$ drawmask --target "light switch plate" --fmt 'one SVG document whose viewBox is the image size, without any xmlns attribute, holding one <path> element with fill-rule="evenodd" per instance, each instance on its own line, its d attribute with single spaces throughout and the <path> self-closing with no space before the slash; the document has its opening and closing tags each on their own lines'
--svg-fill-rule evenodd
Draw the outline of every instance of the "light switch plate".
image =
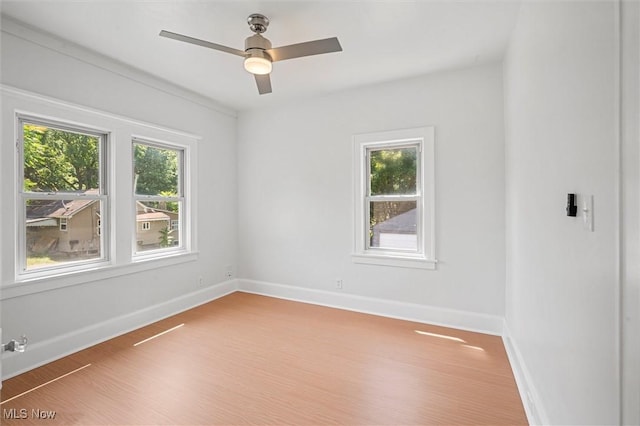
<svg viewBox="0 0 640 426">
<path fill-rule="evenodd" d="M 582 195 L 582 213 L 584 225 L 585 230 L 592 232 L 594 231 L 594 199 L 593 195 Z"/>
</svg>

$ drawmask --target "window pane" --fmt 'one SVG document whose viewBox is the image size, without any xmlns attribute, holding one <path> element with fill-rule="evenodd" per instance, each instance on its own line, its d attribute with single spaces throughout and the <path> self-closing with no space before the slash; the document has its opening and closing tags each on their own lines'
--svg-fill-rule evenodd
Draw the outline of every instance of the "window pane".
<svg viewBox="0 0 640 426">
<path fill-rule="evenodd" d="M 100 141 L 99 137 L 48 127 L 40 124 L 23 123 L 23 136 L 24 178 L 23 187 L 24 191 L 41 192 L 81 192 L 89 190 L 98 190 L 100 182 L 99 169 L 99 151 Z"/>
<path fill-rule="evenodd" d="M 179 162 L 180 158 L 179 151 L 165 148 L 156 147 L 139 143 L 134 143 L 134 185 L 136 194 L 141 195 L 173 196 L 180 195 L 178 173 L 179 175 Z"/>
<path fill-rule="evenodd" d="M 67 263 L 101 258 L 100 213 L 102 209 L 102 202 L 98 200 L 41 200 L 27 199 L 25 208 L 26 214 L 25 226 L 26 244 L 26 269 L 31 270 L 43 267 L 62 265 Z"/>
<path fill-rule="evenodd" d="M 157 202 L 142 202 L 138 201 L 136 204 L 136 251 L 141 252 L 166 248 L 180 246 L 180 216 L 181 202 L 169 202 L 165 201 Z"/>
<path fill-rule="evenodd" d="M 374 150 L 370 151 L 370 195 L 416 195 L 417 168 L 417 147 L 407 147 L 405 148 Z"/>
<path fill-rule="evenodd" d="M 400 202 L 370 202 L 370 219 L 369 229 L 370 247 L 389 249 L 408 250 L 417 251 L 417 201 L 402 201 Z"/>
</svg>

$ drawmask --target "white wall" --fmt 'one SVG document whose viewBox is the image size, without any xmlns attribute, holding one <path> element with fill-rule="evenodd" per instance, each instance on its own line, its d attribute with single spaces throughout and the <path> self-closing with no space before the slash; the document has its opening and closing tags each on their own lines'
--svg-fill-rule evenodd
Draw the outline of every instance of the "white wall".
<svg viewBox="0 0 640 426">
<path fill-rule="evenodd" d="M 538 421 L 554 424 L 619 424 L 618 329 L 618 235 L 617 180 L 618 160 L 616 3 L 612 2 L 524 2 L 505 62 L 505 95 L 507 203 L 507 284 L 506 319 L 512 343 L 518 350 L 521 363 L 529 373 L 529 391 L 536 406 Z M 568 218 L 564 213 L 567 193 L 592 194 L 595 198 L 595 232 L 585 231 L 580 218 Z"/>
<path fill-rule="evenodd" d="M 67 43 L 32 32 L 12 21 L 3 20 L 1 54 L 1 80 L 4 84 L 80 105 L 201 136 L 198 146 L 199 161 L 198 174 L 193 190 L 197 205 L 199 254 L 196 261 L 98 280 L 88 276 L 84 284 L 2 300 L 2 327 L 5 340 L 27 334 L 34 351 L 20 357 L 4 358 L 4 376 L 11 376 L 26 363 L 18 360 L 34 357 L 30 362 L 42 362 L 33 353 L 56 355 L 75 349 L 55 342 L 73 342 L 82 345 L 86 336 L 100 339 L 119 331 L 117 325 L 111 329 L 94 329 L 83 338 L 70 338 L 81 331 L 118 318 L 129 318 L 127 326 L 135 325 L 135 318 L 151 319 L 154 314 L 147 311 L 152 306 L 162 305 L 224 281 L 226 266 L 236 267 L 236 211 L 235 158 L 236 119 L 234 113 L 217 106 L 212 102 Z M 1 200 L 2 218 L 13 217 L 13 176 L 7 174 L 13 158 L 13 137 L 2 139 L 2 175 Z M 3 253 L 13 251 L 13 223 L 9 220 L 1 220 Z M 10 285 L 13 281 L 13 265 L 7 265 L 3 255 L 2 285 Z M 205 302 L 203 293 L 197 293 L 189 302 Z M 130 164 L 117 164 L 115 172 L 129 169 Z M 2 110 L 3 122 L 12 115 L 12 111 Z M 134 317 L 141 311 L 147 312 L 146 316 Z M 43 345 L 48 345 L 53 349 L 44 351 Z"/>
<path fill-rule="evenodd" d="M 622 107 L 621 116 L 622 144 L 621 148 L 622 162 L 622 229 L 621 235 L 622 251 L 622 332 L 622 420 L 624 424 L 640 424 L 640 332 L 640 261 L 640 186 L 640 29 L 640 3 L 633 0 L 626 0 L 621 3 L 622 16 L 621 23 L 622 30 L 621 37 Z"/>
<path fill-rule="evenodd" d="M 239 252 L 242 278 L 317 290 L 324 290 L 433 307 L 502 316 L 504 305 L 505 258 L 504 237 L 504 165 L 502 77 L 499 63 L 458 71 L 452 71 L 364 88 L 275 108 L 240 113 L 238 130 Z M 436 190 L 436 256 L 440 262 L 436 271 L 356 264 L 352 263 L 353 234 L 352 134 L 411 128 L 419 126 L 435 126 Z M 344 289 L 335 290 L 336 278 L 344 279 Z"/>
</svg>

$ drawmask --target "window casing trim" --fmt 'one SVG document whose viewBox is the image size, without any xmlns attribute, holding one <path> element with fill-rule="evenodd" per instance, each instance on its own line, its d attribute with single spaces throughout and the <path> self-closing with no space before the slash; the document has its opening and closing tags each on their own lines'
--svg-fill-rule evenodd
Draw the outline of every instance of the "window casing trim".
<svg viewBox="0 0 640 426">
<path fill-rule="evenodd" d="M 357 263 L 425 269 L 435 269 L 437 262 L 435 255 L 435 208 L 434 204 L 435 194 L 434 127 L 421 127 L 417 128 L 353 135 L 354 183 L 354 250 L 352 254 L 352 262 Z M 417 250 L 387 249 L 370 246 L 368 235 L 368 219 L 371 200 L 392 201 L 417 201 Z M 370 165 L 369 156 L 370 152 L 387 148 L 406 148 L 417 147 L 417 171 L 416 194 L 408 195 L 370 195 Z"/>
<path fill-rule="evenodd" d="M 82 260 L 71 261 L 58 265 L 45 266 L 29 270 L 27 266 L 26 206 L 26 200 L 96 200 L 104 210 L 104 218 L 109 216 L 109 205 L 108 184 L 109 180 L 108 167 L 111 133 L 107 130 L 85 124 L 18 111 L 15 111 L 14 117 L 16 140 L 15 171 L 15 188 L 19 202 L 16 208 L 16 233 L 15 237 L 17 252 L 14 264 L 16 280 L 53 276 L 70 272 L 76 272 L 110 264 L 110 241 L 107 234 L 100 236 L 100 257 Z M 98 138 L 98 160 L 99 164 L 98 177 L 98 194 L 92 194 L 60 191 L 54 192 L 36 192 L 24 190 L 24 124 L 42 125 L 54 129 Z M 66 225 L 64 231 L 60 220 L 59 227 L 61 232 L 67 232 L 70 217 L 63 217 Z"/>
<path fill-rule="evenodd" d="M 198 260 L 197 211 L 197 199 L 190 196 L 190 184 L 197 175 L 197 157 L 198 143 L 203 140 L 202 136 L 115 114 L 12 87 L 0 83 L 0 93 L 3 97 L 2 132 L 2 140 L 14 142 L 3 144 L 0 150 L 0 168 L 14 181 L 2 187 L 3 199 L 16 200 L 16 204 L 6 212 L 5 221 L 12 224 L 5 227 L 5 238 L 0 242 L 3 252 L 0 300 L 71 286 L 93 283 L 113 277 Z M 105 184 L 111 199 L 101 212 L 111 218 L 101 222 L 101 232 L 109 241 L 108 261 L 78 265 L 62 270 L 19 274 L 20 231 L 17 226 L 21 214 L 18 178 L 24 174 L 19 170 L 20 160 L 17 145 L 20 132 L 17 122 L 17 116 L 43 119 L 59 128 L 64 124 L 109 134 L 108 151 L 108 161 L 102 161 L 108 172 Z M 168 253 L 164 256 L 151 259 L 133 259 L 128 238 L 132 230 L 129 217 L 132 200 L 130 172 L 124 164 L 130 162 L 129 148 L 132 135 L 144 135 L 145 140 L 160 140 L 185 147 L 185 166 L 187 171 L 184 177 L 185 195 L 189 203 L 184 211 L 188 221 L 185 225 L 185 241 L 188 241 L 188 250 Z"/>
</svg>

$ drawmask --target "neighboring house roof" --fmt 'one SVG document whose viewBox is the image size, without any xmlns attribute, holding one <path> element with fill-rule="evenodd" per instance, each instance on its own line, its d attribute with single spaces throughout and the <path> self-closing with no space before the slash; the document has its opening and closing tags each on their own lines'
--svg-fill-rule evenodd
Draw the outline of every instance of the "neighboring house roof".
<svg viewBox="0 0 640 426">
<path fill-rule="evenodd" d="M 136 220 L 139 221 L 156 221 L 163 220 L 165 221 L 170 219 L 171 218 L 167 215 L 163 213 L 159 212 L 151 212 L 149 213 L 140 213 L 136 215 Z"/>
<path fill-rule="evenodd" d="M 72 217 L 80 211 L 99 200 L 88 200 L 76 199 L 74 200 L 32 200 L 26 209 L 26 213 L 27 219 L 44 218 L 60 218 L 64 217 L 68 218 Z"/>
<path fill-rule="evenodd" d="M 152 209 L 157 212 L 161 212 L 166 214 L 171 217 L 173 216 L 177 216 L 180 214 L 176 211 L 167 210 L 161 209 Z"/>
<path fill-rule="evenodd" d="M 141 201 L 136 201 L 137 221 L 146 220 L 165 220 L 169 219 L 173 216 L 177 216 L 178 212 L 146 206 Z M 145 219 L 146 215 L 155 214 L 153 213 L 163 214 L 162 218 L 154 219 Z"/>
<path fill-rule="evenodd" d="M 416 209 L 412 209 L 410 210 L 373 226 L 374 232 L 385 233 L 396 233 L 400 234 L 405 233 L 415 233 L 417 228 L 416 223 Z"/>
<path fill-rule="evenodd" d="M 153 209 L 145 205 L 141 202 L 140 201 L 136 201 L 136 210 L 138 215 L 140 212 L 144 212 L 153 210 Z"/>
<path fill-rule="evenodd" d="M 55 219 L 62 218 L 71 218 L 76 214 L 87 207 L 99 201 L 94 199 L 91 200 L 79 199 L 73 200 L 31 200 L 29 205 L 26 208 L 26 222 L 27 226 L 39 227 L 48 226 L 57 226 Z M 173 212 L 151 208 L 137 201 L 137 212 L 136 219 L 138 222 L 143 221 L 157 221 L 162 220 L 166 221 L 171 219 L 170 214 L 177 214 L 177 212 Z M 93 189 L 82 192 L 88 194 L 97 194 L 98 190 Z"/>
<path fill-rule="evenodd" d="M 54 218 L 36 218 L 34 219 L 27 219 L 26 222 L 26 226 L 29 227 L 57 227 L 58 225 L 57 220 Z"/>
</svg>

